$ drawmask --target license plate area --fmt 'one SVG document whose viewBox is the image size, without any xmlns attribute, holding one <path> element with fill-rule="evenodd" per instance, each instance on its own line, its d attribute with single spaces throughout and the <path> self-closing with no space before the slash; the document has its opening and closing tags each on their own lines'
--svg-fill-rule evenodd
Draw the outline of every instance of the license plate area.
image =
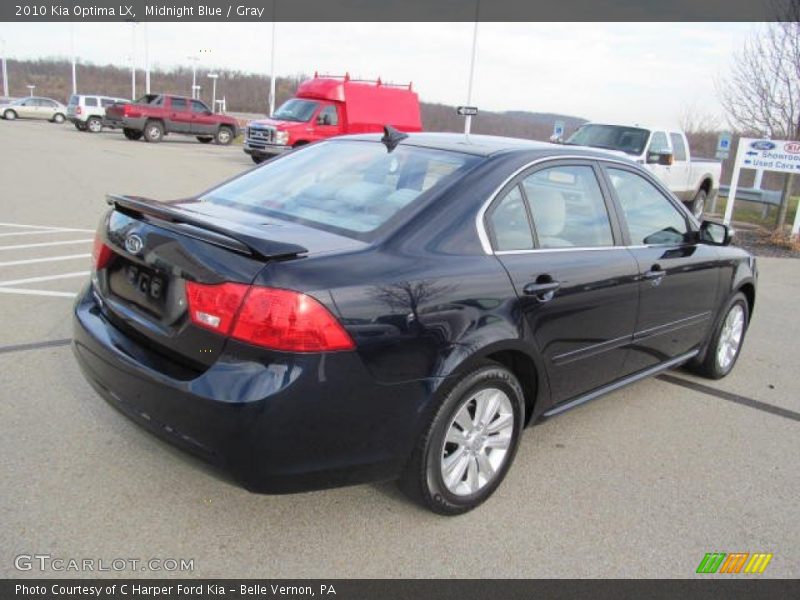
<svg viewBox="0 0 800 600">
<path fill-rule="evenodd" d="M 151 268 L 134 263 L 119 256 L 109 276 L 109 286 L 111 293 L 160 318 L 164 316 L 167 300 L 169 283 L 166 275 Z"/>
</svg>

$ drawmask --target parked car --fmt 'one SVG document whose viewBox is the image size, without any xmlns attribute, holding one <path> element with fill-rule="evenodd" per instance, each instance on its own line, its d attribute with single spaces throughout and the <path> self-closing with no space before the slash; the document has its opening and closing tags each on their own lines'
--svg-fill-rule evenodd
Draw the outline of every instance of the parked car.
<svg viewBox="0 0 800 600">
<path fill-rule="evenodd" d="M 32 96 L 18 99 L 5 104 L 0 104 L 0 115 L 6 120 L 14 120 L 18 118 L 29 119 L 44 119 L 59 124 L 65 121 L 67 110 L 65 106 L 58 101 L 48 98 Z"/>
<path fill-rule="evenodd" d="M 348 74 L 343 77 L 319 77 L 316 73 L 314 78 L 301 83 L 295 96 L 280 106 L 270 118 L 251 121 L 245 130 L 244 150 L 257 164 L 271 157 L 291 149 L 316 141 L 338 135 L 382 131 L 385 124 L 390 124 L 398 130 L 408 132 L 419 132 L 422 128 L 418 97 L 410 85 L 393 85 L 382 83 L 380 79 L 373 81 L 351 80 Z"/>
<path fill-rule="evenodd" d="M 164 136 L 173 133 L 194 136 L 202 143 L 215 142 L 222 145 L 229 145 L 239 133 L 238 122 L 232 117 L 214 113 L 202 101 L 181 96 L 162 94 L 149 94 L 132 103 L 110 105 L 106 110 L 106 121 L 110 126 L 122 128 L 127 139 L 136 140 L 143 138 L 148 142 L 155 143 L 162 141 Z"/>
<path fill-rule="evenodd" d="M 67 119 L 73 123 L 78 130 L 99 133 L 104 127 L 114 127 L 106 119 L 106 109 L 110 106 L 116 104 L 128 104 L 130 100 L 93 94 L 89 95 L 72 95 L 67 106 Z"/>
<path fill-rule="evenodd" d="M 722 165 L 717 160 L 692 157 L 688 141 L 684 132 L 676 129 L 594 123 L 589 123 L 582 126 L 563 143 L 570 145 L 580 145 L 611 150 L 627 156 L 642 164 L 662 181 L 676 196 L 688 206 L 695 217 L 700 218 L 704 211 L 706 200 L 714 197 L 718 191 Z"/>
<path fill-rule="evenodd" d="M 404 491 L 438 513 L 459 514 L 477 506 L 492 494 L 511 467 L 523 427 L 665 370 L 685 364 L 711 379 L 728 375 L 737 360 L 754 306 L 757 274 L 755 258 L 731 242 L 726 225 L 697 221 L 657 178 L 635 162 L 588 149 L 473 135 L 401 133 L 387 129 L 386 135 L 347 136 L 312 144 L 244 173 L 196 197 L 164 203 L 138 197 L 114 196 L 96 235 L 93 275 L 74 306 L 74 352 L 85 376 L 105 399 L 150 431 L 223 467 L 254 492 L 286 492 L 399 477 Z"/>
</svg>

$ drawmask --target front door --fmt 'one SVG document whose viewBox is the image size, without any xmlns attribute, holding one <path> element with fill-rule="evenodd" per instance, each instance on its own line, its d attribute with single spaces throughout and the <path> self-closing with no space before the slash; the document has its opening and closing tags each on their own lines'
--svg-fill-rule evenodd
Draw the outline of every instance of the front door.
<svg viewBox="0 0 800 600">
<path fill-rule="evenodd" d="M 336 105 L 330 104 L 325 104 L 320 109 L 316 117 L 316 121 L 314 127 L 314 139 L 320 139 L 334 136 L 340 134 L 340 119 L 338 114 Z"/>
<path fill-rule="evenodd" d="M 636 258 L 639 270 L 640 302 L 633 343 L 625 367 L 625 373 L 632 373 L 687 353 L 698 347 L 705 338 L 712 323 L 718 288 L 717 250 L 713 246 L 696 243 L 690 234 L 691 229 L 686 213 L 669 193 L 632 168 L 606 165 L 605 171 L 620 208 L 620 217 L 625 233 L 629 236 L 630 250 Z"/>
<path fill-rule="evenodd" d="M 635 325 L 638 302 L 637 263 L 629 251 L 620 244 L 617 222 L 603 193 L 596 168 L 589 162 L 550 163 L 515 179 L 487 212 L 487 224 L 497 256 L 508 272 L 514 284 L 527 341 L 533 346 L 532 350 L 544 359 L 554 402 L 563 401 L 613 381 L 622 370 Z"/>
<path fill-rule="evenodd" d="M 189 107 L 185 98 L 181 98 L 173 97 L 170 102 L 170 108 L 167 114 L 169 115 L 169 122 L 167 125 L 169 131 L 179 133 L 191 133 L 191 114 L 189 111 Z"/>
<path fill-rule="evenodd" d="M 214 135 L 217 128 L 217 122 L 215 117 L 211 110 L 200 100 L 191 100 L 192 129 L 192 133 L 196 135 Z"/>
</svg>

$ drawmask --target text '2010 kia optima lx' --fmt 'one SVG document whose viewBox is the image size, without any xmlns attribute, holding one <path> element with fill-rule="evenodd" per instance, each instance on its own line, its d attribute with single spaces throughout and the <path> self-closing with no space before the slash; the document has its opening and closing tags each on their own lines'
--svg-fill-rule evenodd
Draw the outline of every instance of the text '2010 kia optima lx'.
<svg viewBox="0 0 800 600">
<path fill-rule="evenodd" d="M 498 487 L 512 464 L 524 426 L 665 369 L 684 364 L 713 379 L 727 375 L 738 357 L 755 300 L 755 259 L 730 243 L 727 227 L 709 222 L 699 223 L 654 177 L 633 162 L 594 150 L 499 138 L 442 134 L 401 134 L 388 128 L 386 135 L 350 136 L 314 144 L 279 157 L 193 198 L 164 203 L 128 196 L 113 196 L 96 238 L 92 279 L 74 306 L 74 351 L 86 377 L 109 402 L 150 430 L 222 467 L 251 491 L 278 493 L 397 478 L 407 493 L 438 513 L 459 514 L 479 505 Z"/>
</svg>

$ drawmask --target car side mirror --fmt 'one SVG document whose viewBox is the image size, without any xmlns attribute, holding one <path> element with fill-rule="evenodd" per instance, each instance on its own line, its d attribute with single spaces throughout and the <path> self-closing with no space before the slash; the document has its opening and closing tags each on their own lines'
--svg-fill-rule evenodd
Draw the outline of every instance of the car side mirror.
<svg viewBox="0 0 800 600">
<path fill-rule="evenodd" d="M 649 164 L 658 164 L 664 166 L 669 166 L 673 164 L 673 154 L 669 152 L 649 152 L 647 155 L 646 162 Z"/>
<path fill-rule="evenodd" d="M 699 238 L 700 242 L 712 245 L 725 246 L 729 245 L 732 241 L 733 231 L 726 225 L 711 221 L 703 221 L 700 226 Z"/>
</svg>

